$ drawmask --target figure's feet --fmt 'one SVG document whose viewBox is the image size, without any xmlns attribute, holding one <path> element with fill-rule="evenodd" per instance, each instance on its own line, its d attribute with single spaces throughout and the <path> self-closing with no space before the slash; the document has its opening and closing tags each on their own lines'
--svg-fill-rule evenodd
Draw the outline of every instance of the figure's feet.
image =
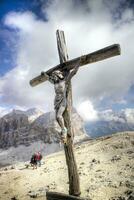
<svg viewBox="0 0 134 200">
<path fill-rule="evenodd" d="M 61 132 L 61 139 L 64 144 L 67 144 L 67 131 L 66 127 L 64 127 Z"/>
<path fill-rule="evenodd" d="M 67 144 L 67 138 L 66 138 L 62 136 L 61 139 L 63 144 Z"/>
<path fill-rule="evenodd" d="M 65 135 L 67 135 L 67 128 L 65 126 L 62 130 L 62 134 Z"/>
</svg>

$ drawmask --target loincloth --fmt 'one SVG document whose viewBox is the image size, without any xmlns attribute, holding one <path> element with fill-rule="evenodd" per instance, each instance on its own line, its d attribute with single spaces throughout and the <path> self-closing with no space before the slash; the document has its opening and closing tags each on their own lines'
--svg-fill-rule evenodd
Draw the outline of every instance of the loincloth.
<svg viewBox="0 0 134 200">
<path fill-rule="evenodd" d="M 66 98 L 62 96 L 56 96 L 54 102 L 54 108 L 55 110 L 59 110 L 60 107 L 63 106 L 61 107 L 66 107 Z"/>
</svg>

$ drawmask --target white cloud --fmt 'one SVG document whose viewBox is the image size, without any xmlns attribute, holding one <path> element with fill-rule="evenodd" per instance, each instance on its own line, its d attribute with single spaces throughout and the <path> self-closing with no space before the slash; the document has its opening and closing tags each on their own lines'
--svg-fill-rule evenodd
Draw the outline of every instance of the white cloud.
<svg viewBox="0 0 134 200">
<path fill-rule="evenodd" d="M 116 111 L 116 112 L 111 109 L 105 110 L 98 112 L 97 111 L 98 116 L 97 120 L 102 121 L 112 121 L 124 123 L 130 123 L 134 124 L 134 109 L 126 108 L 127 109 L 123 109 L 119 111 Z"/>
<path fill-rule="evenodd" d="M 74 104 L 77 105 L 89 99 L 93 102 L 96 102 L 108 97 L 117 101 L 122 99 L 123 96 L 134 82 L 133 77 L 134 77 L 133 56 L 134 48 L 132 44 L 134 43 L 134 14 L 132 9 L 128 8 L 127 7 L 118 22 L 115 22 L 111 13 L 112 7 L 117 9 L 118 3 L 111 4 L 110 9 L 102 0 L 98 1 L 85 1 L 85 3 L 75 4 L 73 0 L 69 1 L 62 0 L 64 1 L 55 0 L 47 7 L 42 7 L 45 16 L 47 13 L 48 21 L 42 21 L 36 18 L 36 16 L 31 12 L 13 12 L 6 15 L 5 24 L 12 28 L 17 29 L 20 40 L 17 43 L 17 66 L 0 80 L 0 91 L 2 95 L 1 103 L 26 107 L 41 107 L 50 110 L 53 108 L 53 104 L 54 94 L 52 85 L 45 83 L 32 89 L 29 85 L 29 80 L 40 74 L 40 72 L 56 65 L 59 63 L 56 44 L 56 38 L 55 33 L 56 29 L 63 29 L 65 32 L 68 50 L 70 58 L 73 58 L 96 50 L 115 43 L 121 43 L 122 55 L 108 60 L 92 64 L 81 68 L 73 80 L 73 92 Z"/>
<path fill-rule="evenodd" d="M 134 109 L 125 109 L 125 111 L 124 112 L 128 123 L 134 123 Z"/>
<path fill-rule="evenodd" d="M 5 108 L 0 106 L 0 117 L 1 117 L 11 111 L 10 110 L 10 109 Z"/>
<path fill-rule="evenodd" d="M 124 123 L 125 121 L 125 120 L 121 114 L 117 112 L 115 112 L 111 109 L 107 109 L 109 110 L 105 110 L 98 113 L 98 119 L 101 121 L 116 121 Z"/>
<path fill-rule="evenodd" d="M 92 104 L 88 99 L 87 101 L 85 101 L 81 103 L 77 106 L 77 110 L 81 117 L 86 121 L 96 121 L 98 119 L 98 115 L 96 110 L 94 108 Z"/>
<path fill-rule="evenodd" d="M 19 12 L 21 13 L 17 12 L 19 13 L 14 12 L 10 12 L 6 17 L 5 20 L 5 24 L 11 27 L 16 28 L 17 28 L 24 31 L 24 32 L 28 32 L 28 33 L 34 30 L 34 26 L 36 19 L 35 15 L 31 12 L 25 12 L 23 13 Z"/>
</svg>

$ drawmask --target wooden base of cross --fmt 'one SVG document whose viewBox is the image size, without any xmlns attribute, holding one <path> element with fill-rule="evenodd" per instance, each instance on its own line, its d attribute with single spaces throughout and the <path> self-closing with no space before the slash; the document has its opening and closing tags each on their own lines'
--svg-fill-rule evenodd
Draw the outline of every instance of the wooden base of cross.
<svg viewBox="0 0 134 200">
<path fill-rule="evenodd" d="M 87 200 L 87 198 L 83 198 L 74 196 L 61 193 L 53 192 L 46 192 L 46 196 L 47 200 Z"/>
<path fill-rule="evenodd" d="M 71 123 L 72 105 L 72 93 L 71 80 L 68 84 L 66 95 L 67 99 L 67 104 L 66 109 L 63 115 L 64 120 L 66 128 L 67 128 L 67 145 L 64 145 L 65 156 L 66 158 L 66 163 L 68 168 L 69 188 L 69 195 L 62 194 L 58 193 L 55 193 L 51 192 L 47 193 L 47 200 L 61 200 L 65 199 L 72 200 L 81 200 L 83 199 L 79 197 L 81 192 L 80 193 L 80 188 L 79 177 L 73 149 L 73 141 L 74 135 Z M 69 71 L 73 69 L 78 63 L 79 62 L 81 66 L 95 62 L 99 61 L 118 55 L 120 55 L 120 46 L 117 44 L 112 45 L 92 53 L 82 56 L 83 59 L 81 61 L 81 57 L 76 58 L 72 60 L 68 60 L 68 56 L 65 39 L 64 34 L 64 32 L 62 31 L 57 30 L 56 34 L 57 36 L 57 43 L 60 61 L 60 64 L 50 69 L 46 72 L 47 75 L 51 75 L 54 71 L 58 70 L 63 71 Z M 42 74 L 29 81 L 31 86 L 35 86 L 47 80 L 46 76 Z"/>
</svg>

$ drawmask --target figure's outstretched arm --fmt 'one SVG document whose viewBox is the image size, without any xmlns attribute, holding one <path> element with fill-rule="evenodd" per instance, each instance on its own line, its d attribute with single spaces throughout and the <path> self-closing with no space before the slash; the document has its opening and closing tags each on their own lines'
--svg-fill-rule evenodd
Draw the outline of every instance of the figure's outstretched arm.
<svg viewBox="0 0 134 200">
<path fill-rule="evenodd" d="M 41 74 L 41 76 L 45 76 L 46 79 L 52 83 L 53 83 L 53 82 L 50 77 L 47 73 L 42 71 Z"/>
<path fill-rule="evenodd" d="M 80 64 L 81 63 L 84 58 L 85 60 L 84 56 L 81 56 L 80 59 L 73 70 L 70 72 L 66 79 L 66 83 L 70 81 L 72 77 L 76 74 L 79 68 Z"/>
<path fill-rule="evenodd" d="M 70 71 L 66 79 L 66 82 L 69 82 L 71 79 L 77 72 L 79 68 L 79 62 L 71 72 Z"/>
</svg>

